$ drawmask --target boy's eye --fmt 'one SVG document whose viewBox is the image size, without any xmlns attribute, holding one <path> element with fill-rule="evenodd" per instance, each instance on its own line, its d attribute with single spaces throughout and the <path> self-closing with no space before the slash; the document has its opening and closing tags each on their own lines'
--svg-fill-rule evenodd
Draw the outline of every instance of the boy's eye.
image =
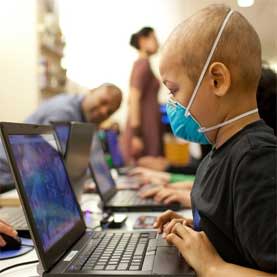
<svg viewBox="0 0 277 277">
<path fill-rule="evenodd" d="M 175 89 L 171 89 L 169 90 L 171 95 L 174 96 L 177 92 L 179 90 Z"/>
</svg>

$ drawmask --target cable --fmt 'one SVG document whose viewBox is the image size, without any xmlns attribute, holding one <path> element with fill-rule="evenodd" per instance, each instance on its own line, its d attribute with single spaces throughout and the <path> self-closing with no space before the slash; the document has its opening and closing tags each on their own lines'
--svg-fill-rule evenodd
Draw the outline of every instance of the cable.
<svg viewBox="0 0 277 277">
<path fill-rule="evenodd" d="M 22 266 L 35 263 L 40 262 L 37 260 L 32 260 L 34 261 L 25 262 L 16 264 L 5 268 L 1 270 L 0 269 L 0 273 L 2 273 L 10 269 L 20 266 Z"/>
</svg>

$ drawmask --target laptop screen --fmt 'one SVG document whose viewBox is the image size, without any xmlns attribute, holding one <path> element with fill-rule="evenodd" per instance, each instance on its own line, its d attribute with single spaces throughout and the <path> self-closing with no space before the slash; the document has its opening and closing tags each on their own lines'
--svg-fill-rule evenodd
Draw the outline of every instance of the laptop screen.
<svg viewBox="0 0 277 277">
<path fill-rule="evenodd" d="M 107 132 L 106 130 L 106 137 L 109 150 L 112 160 L 114 166 L 117 167 L 123 167 L 124 165 L 124 161 L 121 152 L 119 148 L 118 140 L 118 136 L 116 132 L 112 130 L 108 130 Z"/>
<path fill-rule="evenodd" d="M 69 137 L 70 129 L 70 125 L 68 124 L 62 124 L 60 125 L 54 125 L 54 129 L 56 134 L 59 141 L 59 143 L 61 147 L 62 154 L 65 155 L 67 147 L 67 145 Z"/>
<path fill-rule="evenodd" d="M 31 135 L 9 135 L 9 140 L 13 154 L 21 179 L 28 202 L 32 211 L 32 215 L 37 231 L 39 237 L 41 241 L 44 251 L 46 251 L 65 235 L 70 232 L 73 228 L 81 219 L 78 207 L 69 182 L 61 156 L 57 150 L 57 145 L 53 134 L 49 134 L 41 135 L 33 134 Z"/>
<path fill-rule="evenodd" d="M 99 139 L 96 133 L 93 137 L 93 138 L 90 157 L 90 163 L 94 174 L 95 180 L 95 182 L 97 182 L 99 190 L 102 195 L 109 191 L 109 190 L 115 186 L 115 184 L 110 172 L 109 168 L 105 160 L 104 153 Z"/>
</svg>

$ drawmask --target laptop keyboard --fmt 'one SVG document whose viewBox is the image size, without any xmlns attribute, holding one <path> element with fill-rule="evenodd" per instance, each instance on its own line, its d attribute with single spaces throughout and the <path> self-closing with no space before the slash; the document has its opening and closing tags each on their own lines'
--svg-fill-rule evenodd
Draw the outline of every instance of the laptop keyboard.
<svg viewBox="0 0 277 277">
<path fill-rule="evenodd" d="M 144 232 L 142 233 L 94 233 L 92 238 L 88 243 L 84 250 L 69 267 L 69 271 L 95 271 L 99 270 L 110 271 L 140 271 L 145 267 L 144 258 L 147 254 L 151 254 L 152 256 L 147 256 L 154 259 L 154 255 L 156 248 L 156 232 Z M 149 269 L 149 258 L 147 263 L 148 271 Z"/>
<path fill-rule="evenodd" d="M 120 206 L 125 206 L 142 205 L 146 205 L 148 204 L 153 205 L 158 204 L 154 202 L 153 199 L 145 198 L 147 199 L 140 198 L 137 194 L 137 192 L 130 190 L 131 191 L 125 190 L 121 191 L 118 191 L 115 195 L 109 202 L 110 206 L 111 204 L 118 205 L 120 202 Z"/>
</svg>

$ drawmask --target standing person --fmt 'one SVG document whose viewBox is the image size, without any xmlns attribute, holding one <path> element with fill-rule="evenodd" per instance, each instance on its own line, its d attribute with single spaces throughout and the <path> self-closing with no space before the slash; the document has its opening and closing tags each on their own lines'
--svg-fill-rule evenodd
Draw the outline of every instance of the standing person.
<svg viewBox="0 0 277 277">
<path fill-rule="evenodd" d="M 149 62 L 150 57 L 158 51 L 158 42 L 154 30 L 149 27 L 145 27 L 131 36 L 130 44 L 138 50 L 139 57 L 134 63 L 131 75 L 130 82 L 129 107 L 127 125 L 123 140 L 126 160 L 130 161 L 144 155 L 155 156 L 160 156 L 162 149 L 161 141 L 160 118 L 159 106 L 157 97 L 160 86 L 159 80 L 154 75 Z"/>
</svg>

